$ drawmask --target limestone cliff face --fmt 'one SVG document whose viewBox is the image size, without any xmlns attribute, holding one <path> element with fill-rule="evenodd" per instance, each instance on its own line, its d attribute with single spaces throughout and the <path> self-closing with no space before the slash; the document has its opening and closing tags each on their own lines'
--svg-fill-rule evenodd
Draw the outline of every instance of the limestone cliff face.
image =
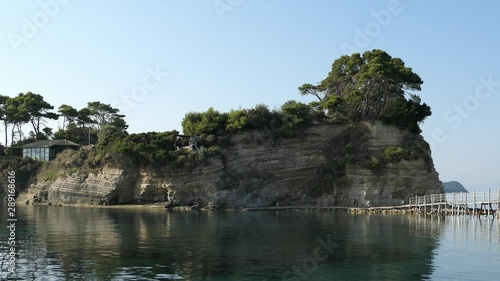
<svg viewBox="0 0 500 281">
<path fill-rule="evenodd" d="M 121 169 L 105 167 L 98 173 L 59 176 L 54 182 L 39 182 L 31 186 L 21 197 L 32 202 L 48 202 L 56 204 L 112 204 L 166 202 L 171 206 L 187 206 L 233 208 L 260 206 L 281 205 L 354 206 L 360 207 L 399 204 L 411 196 L 442 192 L 442 186 L 432 163 L 428 146 L 418 153 L 408 152 L 403 159 L 370 166 L 372 161 L 377 162 L 386 148 L 408 145 L 408 139 L 413 139 L 412 144 L 425 143 L 421 138 L 400 129 L 376 122 L 359 124 L 363 130 L 353 130 L 353 126 L 348 124 L 320 125 L 312 126 L 292 138 L 277 138 L 269 131 L 254 131 L 241 133 L 232 137 L 230 146 L 224 150 L 221 156 L 209 158 L 205 163 L 192 167 L 178 167 L 168 166 L 145 169 L 141 167 L 126 167 Z"/>
<path fill-rule="evenodd" d="M 135 187 L 139 179 L 139 174 L 137 170 L 128 168 L 124 169 L 120 169 L 104 167 L 99 174 L 92 173 L 83 175 L 79 174 L 65 175 L 58 178 L 53 182 L 39 182 L 30 186 L 26 193 L 20 195 L 19 200 L 27 200 L 31 202 L 45 202 L 55 204 L 75 204 L 92 205 L 115 204 L 120 204 L 133 202 L 134 198 Z"/>
<path fill-rule="evenodd" d="M 403 200 L 416 195 L 443 193 L 438 175 L 434 168 L 429 148 L 421 152 L 425 154 L 417 159 L 411 160 L 402 160 L 396 163 L 387 163 L 383 170 L 379 173 L 375 173 L 369 169 L 359 167 L 352 165 L 348 165 L 346 173 L 350 183 L 350 188 L 343 201 L 350 205 L 371 206 L 392 205 L 401 204 Z M 370 150 L 375 151 L 382 151 L 388 147 L 397 147 L 402 145 L 410 134 L 392 126 L 386 126 L 378 122 L 369 126 L 369 132 L 368 145 Z"/>
</svg>

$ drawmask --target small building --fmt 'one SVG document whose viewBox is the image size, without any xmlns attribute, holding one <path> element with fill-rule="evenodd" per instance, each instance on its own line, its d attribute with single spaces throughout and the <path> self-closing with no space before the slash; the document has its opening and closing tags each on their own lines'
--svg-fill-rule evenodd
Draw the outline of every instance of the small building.
<svg viewBox="0 0 500 281">
<path fill-rule="evenodd" d="M 65 139 L 58 139 L 56 140 L 42 140 L 27 144 L 22 146 L 22 152 L 23 157 L 29 157 L 36 160 L 45 161 L 50 161 L 54 159 L 59 153 L 67 149 L 76 150 L 80 148 L 80 145 Z"/>
</svg>

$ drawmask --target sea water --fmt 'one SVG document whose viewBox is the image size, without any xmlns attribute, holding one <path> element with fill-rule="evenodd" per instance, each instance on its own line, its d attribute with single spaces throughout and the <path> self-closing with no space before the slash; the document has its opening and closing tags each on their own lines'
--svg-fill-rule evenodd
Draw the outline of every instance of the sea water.
<svg viewBox="0 0 500 281">
<path fill-rule="evenodd" d="M 497 280 L 500 275 L 500 243 L 498 219 L 492 217 L 401 215 L 356 215 L 298 211 L 260 211 L 248 212 L 226 211 L 198 211 L 180 212 L 149 208 L 104 208 L 37 206 L 18 206 L 16 210 L 16 224 L 15 235 L 16 245 L 15 274 L 9 273 L 9 236 L 7 207 L 0 204 L 0 262 L 2 279 L 17 280 L 270 280 L 309 280 L 314 281 L 329 280 Z"/>
</svg>

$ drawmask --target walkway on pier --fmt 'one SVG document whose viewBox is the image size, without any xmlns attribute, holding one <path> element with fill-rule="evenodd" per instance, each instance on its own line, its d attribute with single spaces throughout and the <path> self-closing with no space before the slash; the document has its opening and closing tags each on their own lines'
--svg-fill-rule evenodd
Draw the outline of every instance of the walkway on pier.
<svg viewBox="0 0 500 281">
<path fill-rule="evenodd" d="M 434 212 L 455 215 L 490 215 L 495 216 L 500 208 L 500 189 L 494 195 L 491 191 L 479 193 L 460 193 L 434 194 L 422 196 L 417 196 L 409 199 L 407 204 L 393 206 L 373 207 L 360 208 L 358 207 L 348 207 L 332 206 L 328 207 L 318 206 L 281 206 L 253 207 L 245 208 L 244 211 L 273 210 L 323 210 L 327 211 L 340 210 L 356 212 L 358 210 L 372 211 L 405 210 L 416 210 L 420 212 Z"/>
<path fill-rule="evenodd" d="M 490 188 L 488 192 L 458 193 L 434 194 L 418 197 L 410 198 L 406 207 L 425 211 L 436 212 L 445 212 L 454 215 L 468 214 L 473 215 L 496 215 L 499 208 L 500 200 L 500 189 L 496 192 L 492 193 Z"/>
</svg>

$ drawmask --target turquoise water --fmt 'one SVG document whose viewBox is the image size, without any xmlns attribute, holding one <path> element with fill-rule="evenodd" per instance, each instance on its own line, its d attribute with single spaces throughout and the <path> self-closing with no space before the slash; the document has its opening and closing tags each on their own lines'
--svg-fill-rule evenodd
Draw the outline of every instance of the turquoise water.
<svg viewBox="0 0 500 281">
<path fill-rule="evenodd" d="M 350 215 L 321 212 L 174 212 L 163 209 L 93 208 L 42 206 L 18 206 L 17 211 L 16 236 L 19 254 L 16 266 L 16 274 L 8 277 L 13 280 L 79 280 L 313 280 L 497 280 L 500 274 L 500 248 L 499 225 L 497 219 L 461 217 L 433 217 L 402 215 Z M 2 279 L 7 278 L 7 252 L 5 248 L 8 236 L 6 206 L 0 206 L 0 226 Z"/>
</svg>

